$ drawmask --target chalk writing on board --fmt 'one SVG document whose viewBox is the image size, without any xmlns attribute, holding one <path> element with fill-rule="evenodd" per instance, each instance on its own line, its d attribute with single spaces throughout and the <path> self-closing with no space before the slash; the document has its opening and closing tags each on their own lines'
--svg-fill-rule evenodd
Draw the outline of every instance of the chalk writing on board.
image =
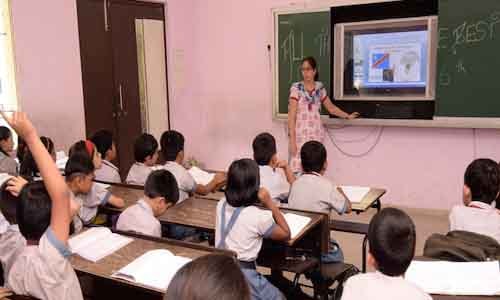
<svg viewBox="0 0 500 300">
<path fill-rule="evenodd" d="M 467 69 L 466 69 L 464 61 L 461 58 L 457 63 L 456 68 L 458 73 L 462 73 L 467 74 Z"/>
<path fill-rule="evenodd" d="M 289 34 L 287 36 L 283 42 L 280 46 L 280 51 L 282 55 L 284 62 L 288 64 L 289 68 L 289 82 L 292 82 L 293 78 L 294 66 L 296 62 L 300 62 L 304 55 L 304 39 L 303 32 L 300 32 L 298 40 L 300 45 L 298 51 L 296 51 L 295 35 L 294 30 L 290 30 Z"/>
<path fill-rule="evenodd" d="M 439 84 L 442 86 L 449 86 L 451 83 L 451 76 L 448 72 L 442 71 L 441 71 L 439 75 Z"/>
<path fill-rule="evenodd" d="M 323 27 L 320 32 L 314 39 L 314 43 L 319 46 L 318 47 L 319 51 L 319 56 L 321 57 L 330 56 L 330 47 L 331 43 L 330 36 L 330 32 L 328 28 L 327 27 Z"/>
</svg>

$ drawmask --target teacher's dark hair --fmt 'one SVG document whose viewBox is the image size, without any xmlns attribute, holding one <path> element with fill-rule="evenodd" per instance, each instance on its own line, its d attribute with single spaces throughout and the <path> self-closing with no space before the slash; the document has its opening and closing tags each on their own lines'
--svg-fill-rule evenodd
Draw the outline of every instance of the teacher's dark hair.
<svg viewBox="0 0 500 300">
<path fill-rule="evenodd" d="M 310 56 L 303 58 L 301 62 L 301 67 L 303 63 L 306 62 L 311 66 L 314 71 L 316 71 L 316 73 L 314 79 L 316 81 L 320 80 L 319 79 L 319 73 L 317 67 L 317 63 L 314 57 Z"/>
<path fill-rule="evenodd" d="M 238 264 L 235 259 L 229 256 L 220 254 L 210 254 L 196 259 L 183 266 L 176 274 L 169 285 L 164 299 L 201 300 L 231 300 L 235 299 L 250 300 L 250 291 L 245 278 Z"/>
</svg>

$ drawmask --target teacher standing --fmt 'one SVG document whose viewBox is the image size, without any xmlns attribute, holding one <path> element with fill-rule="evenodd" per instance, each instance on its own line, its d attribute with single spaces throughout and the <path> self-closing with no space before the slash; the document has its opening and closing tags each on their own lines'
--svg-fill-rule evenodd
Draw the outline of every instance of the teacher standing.
<svg viewBox="0 0 500 300">
<path fill-rule="evenodd" d="M 345 112 L 333 104 L 327 93 L 323 83 L 317 81 L 318 77 L 316 60 L 312 57 L 305 57 L 301 63 L 301 73 L 304 81 L 293 83 L 290 89 L 288 116 L 289 141 L 290 161 L 290 165 L 294 173 L 295 172 L 301 171 L 300 154 L 300 150 L 303 144 L 312 140 L 323 142 L 324 134 L 324 129 L 321 123 L 320 114 L 321 104 L 325 107 L 329 113 L 343 119 L 354 119 L 360 115 L 356 112 L 349 114 Z"/>
</svg>

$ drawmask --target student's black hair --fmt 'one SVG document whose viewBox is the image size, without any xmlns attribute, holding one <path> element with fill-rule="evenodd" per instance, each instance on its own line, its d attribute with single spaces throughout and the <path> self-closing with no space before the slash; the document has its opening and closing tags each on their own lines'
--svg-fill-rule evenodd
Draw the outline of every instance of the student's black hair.
<svg viewBox="0 0 500 300">
<path fill-rule="evenodd" d="M 184 136 L 179 132 L 174 130 L 170 130 L 164 132 L 161 137 L 160 141 L 161 149 L 163 157 L 166 161 L 175 161 L 178 153 L 184 150 L 184 145 L 185 141 Z"/>
<path fill-rule="evenodd" d="M 92 153 L 89 153 L 88 149 L 87 148 L 87 143 L 85 140 L 81 140 L 77 142 L 70 147 L 68 155 L 70 157 L 77 154 L 84 155 L 88 156 L 92 161 L 94 157 L 95 147 Z"/>
<path fill-rule="evenodd" d="M 317 141 L 307 141 L 302 147 L 300 151 L 301 160 L 302 168 L 305 173 L 312 172 L 320 172 L 323 168 L 327 158 L 327 153 L 325 148 L 323 144 Z"/>
<path fill-rule="evenodd" d="M 113 141 L 113 136 L 112 132 L 108 130 L 103 129 L 98 131 L 89 139 L 94 143 L 94 144 L 97 150 L 101 155 L 101 156 L 104 160 L 107 151 L 112 149 Z"/>
<path fill-rule="evenodd" d="M 254 160 L 248 159 L 235 160 L 230 166 L 227 176 L 227 183 L 225 193 L 227 201 L 231 206 L 236 207 L 249 206 L 258 202 L 258 193 L 260 185 L 259 169 L 257 164 Z"/>
<path fill-rule="evenodd" d="M 95 169 L 93 162 L 87 154 L 81 153 L 73 153 L 69 158 L 66 164 L 65 168 L 65 172 L 66 180 L 68 181 L 72 180 L 76 176 L 82 176 L 88 175 L 93 173 Z"/>
<path fill-rule="evenodd" d="M 17 219 L 20 232 L 24 236 L 26 240 L 38 241 L 50 225 L 51 213 L 51 205 L 52 205 L 50 197 L 42 181 L 35 181 L 25 185 L 21 191 L 19 198 L 20 198 L 17 207 Z"/>
<path fill-rule="evenodd" d="M 16 214 L 18 202 L 19 202 L 19 198 L 13 195 L 8 191 L 6 190 L 8 179 L 0 188 L 0 211 L 8 222 L 11 224 L 17 224 L 17 218 Z"/>
<path fill-rule="evenodd" d="M 27 148 L 25 151 L 24 157 L 20 165 L 20 169 L 19 174 L 28 180 L 32 180 L 36 176 L 38 176 L 39 170 L 33 157 L 32 153 Z M 53 141 L 47 137 L 43 136 L 39 138 L 49 153 L 53 154 L 55 150 Z"/>
<path fill-rule="evenodd" d="M 173 204 L 177 203 L 179 196 L 179 191 L 177 182 L 174 175 L 170 172 L 166 170 L 155 170 L 149 174 L 145 183 L 144 190 L 145 195 L 150 198 L 163 197 L 169 202 Z"/>
<path fill-rule="evenodd" d="M 382 273 L 389 276 L 399 276 L 403 275 L 413 259 L 415 251 L 416 235 L 415 225 L 409 216 L 401 210 L 394 208 L 384 208 L 373 217 L 369 225 L 368 234 L 369 246 L 370 252 L 376 261 L 377 269 Z"/>
<path fill-rule="evenodd" d="M 12 137 L 12 133 L 8 127 L 4 126 L 0 126 L 0 141 L 4 141 Z M 0 152 L 7 156 L 9 156 L 9 154 L 0 147 Z"/>
<path fill-rule="evenodd" d="M 143 163 L 149 155 L 150 156 L 151 156 L 155 154 L 155 153 L 158 149 L 158 143 L 154 137 L 153 135 L 145 133 L 141 134 L 136 140 L 134 144 L 134 157 L 137 162 L 139 162 Z"/>
<path fill-rule="evenodd" d="M 231 300 L 235 299 L 242 300 L 250 300 L 250 292 L 248 284 L 236 260 L 230 256 L 221 254 L 210 254 L 196 259 L 183 266 L 175 275 L 169 285 L 164 299 L 203 300 Z"/>
<path fill-rule="evenodd" d="M 18 138 L 18 143 L 17 148 L 16 155 L 19 161 L 19 163 L 22 163 L 26 152 L 27 150 L 28 152 L 28 148 L 25 141 L 19 135 Z"/>
<path fill-rule="evenodd" d="M 320 80 L 319 79 L 319 71 L 317 68 L 317 63 L 314 57 L 310 56 L 303 58 L 301 62 L 301 68 L 304 62 L 306 62 L 310 65 L 312 69 L 316 71 L 316 73 L 314 79 L 316 81 Z"/>
<path fill-rule="evenodd" d="M 273 156 L 277 153 L 276 146 L 276 142 L 274 137 L 269 133 L 265 132 L 260 134 L 255 137 L 252 144 L 254 160 L 261 166 L 269 164 Z"/>
<path fill-rule="evenodd" d="M 496 200 L 500 187 L 500 171 L 499 166 L 494 160 L 483 158 L 479 158 L 470 163 L 465 172 L 464 177 L 464 184 L 470 189 L 472 201 L 478 201 L 489 204 Z"/>
</svg>

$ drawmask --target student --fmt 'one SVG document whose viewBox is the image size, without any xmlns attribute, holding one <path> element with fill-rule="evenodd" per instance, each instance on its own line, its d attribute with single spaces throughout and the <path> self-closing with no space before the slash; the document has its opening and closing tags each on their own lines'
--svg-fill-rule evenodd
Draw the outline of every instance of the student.
<svg viewBox="0 0 500 300">
<path fill-rule="evenodd" d="M 370 222 L 368 233 L 369 249 L 368 260 L 368 264 L 378 271 L 374 272 L 361 274 L 349 278 L 344 286 L 342 300 L 362 300 L 366 299 L 377 300 L 397 300 L 401 299 L 410 300 L 432 300 L 432 298 L 418 287 L 404 279 L 403 276 L 411 262 L 414 256 L 416 239 L 415 225 L 409 216 L 401 210 L 394 208 L 385 208 L 375 215 Z"/>
<path fill-rule="evenodd" d="M 27 147 L 25 142 L 22 138 L 18 136 L 18 141 L 16 153 L 16 157 L 19 164 L 21 164 L 23 160 L 26 150 L 27 152 Z"/>
<path fill-rule="evenodd" d="M 179 195 L 178 187 L 175 178 L 169 171 L 163 170 L 157 170 L 150 173 L 146 181 L 144 189 L 144 198 L 139 200 L 137 204 L 129 207 L 123 212 L 119 216 L 116 226 L 118 230 L 135 232 L 146 235 L 158 237 L 162 237 L 161 225 L 157 217 L 162 215 L 170 207 L 174 205 L 178 201 Z"/>
<path fill-rule="evenodd" d="M 77 214 L 73 219 L 73 224 L 75 228 L 75 232 L 79 232 L 83 226 L 93 223 L 97 213 L 99 205 L 104 205 L 108 204 L 115 207 L 120 208 L 124 207 L 124 200 L 111 194 L 112 193 L 94 182 L 94 166 L 88 155 L 80 153 L 73 153 L 68 160 L 65 169 L 66 183 L 80 209 Z"/>
<path fill-rule="evenodd" d="M 489 236 L 500 242 L 500 212 L 495 207 L 496 200 L 499 194 L 500 182 L 500 171 L 497 163 L 490 159 L 475 159 L 467 168 L 464 175 L 463 200 L 463 205 L 457 205 L 453 207 L 449 216 L 450 226 L 450 230 L 461 230 L 473 232 Z"/>
<path fill-rule="evenodd" d="M 69 192 L 64 180 L 51 157 L 40 140 L 33 126 L 24 113 L 15 112 L 12 117 L 3 116 L 12 128 L 24 139 L 35 159 L 37 165 L 44 180 L 26 184 L 22 189 L 17 208 L 17 219 L 20 231 L 27 241 L 28 246 L 19 254 L 10 270 L 7 282 L 8 286 L 15 294 L 28 295 L 41 299 L 70 299 L 79 300 L 83 299 L 78 279 L 68 259 L 71 253 L 67 245 L 71 217 Z"/>
<path fill-rule="evenodd" d="M 257 164 L 252 159 L 242 159 L 233 162 L 229 169 L 225 198 L 221 199 L 217 205 L 216 212 L 216 222 L 215 243 L 216 247 L 230 250 L 236 253 L 240 266 L 249 284 L 252 299 L 283 299 L 281 292 L 256 270 L 256 259 L 261 249 L 264 237 L 279 241 L 287 241 L 290 237 L 290 230 L 284 217 L 273 201 L 265 188 L 260 188 L 259 171 Z M 271 211 L 264 210 L 254 205 L 260 203 Z"/>
<path fill-rule="evenodd" d="M 0 173 L 7 173 L 11 175 L 18 175 L 18 165 L 14 158 L 10 157 L 13 150 L 13 145 L 14 147 L 13 141 L 12 134 L 9 128 L 5 126 L 0 126 Z"/>
<path fill-rule="evenodd" d="M 250 293 L 248 285 L 241 271 L 237 262 L 230 256 L 219 254 L 209 254 L 196 259 L 183 266 L 175 275 L 169 285 L 164 299 L 201 300 L 250 300 Z"/>
<path fill-rule="evenodd" d="M 93 135 L 91 139 L 100 155 L 102 159 L 102 164 L 101 168 L 95 170 L 96 180 L 107 182 L 114 183 L 121 183 L 121 179 L 120 177 L 119 170 L 112 162 L 117 157 L 115 143 L 113 139 L 113 135 L 110 131 L 106 130 L 100 130 Z"/>
<path fill-rule="evenodd" d="M 164 168 L 172 173 L 175 177 L 179 186 L 180 195 L 179 202 L 181 202 L 188 198 L 190 194 L 195 193 L 205 195 L 216 190 L 219 186 L 225 182 L 225 175 L 222 173 L 217 173 L 211 181 L 206 185 L 196 184 L 195 180 L 183 166 L 182 164 L 184 159 L 184 138 L 182 134 L 174 130 L 170 130 L 163 133 L 160 141 L 162 153 L 166 161 Z"/>
<path fill-rule="evenodd" d="M 132 165 L 129 171 L 128 175 L 126 179 L 126 183 L 131 184 L 140 185 L 144 185 L 148 176 L 152 172 L 155 165 L 158 159 L 158 143 L 154 137 L 150 134 L 144 133 L 135 140 L 134 147 L 134 157 L 136 162 Z"/>
<path fill-rule="evenodd" d="M 92 141 L 88 140 L 82 140 L 75 143 L 75 144 L 70 147 L 69 153 L 69 157 L 73 156 L 73 155 L 79 153 L 77 154 L 85 155 L 89 157 L 93 163 L 95 170 L 100 169 L 102 166 L 102 158 L 95 145 Z"/>
<path fill-rule="evenodd" d="M 290 189 L 290 185 L 295 181 L 295 177 L 287 162 L 283 160 L 279 160 L 277 156 L 276 143 L 274 137 L 268 133 L 261 133 L 255 137 L 252 144 L 254 160 L 256 161 L 259 166 L 260 178 L 260 185 L 268 190 L 272 199 L 282 200 L 286 200 Z M 284 172 L 281 172 L 275 169 L 282 169 Z"/>
<path fill-rule="evenodd" d="M 29 180 L 32 180 L 40 177 L 39 171 L 32 154 L 29 149 L 25 149 L 24 153 L 24 157 L 20 165 L 19 175 Z M 56 155 L 53 141 L 49 137 L 42 136 L 40 139 L 42 143 L 50 154 L 54 161 L 56 160 Z"/>
</svg>

